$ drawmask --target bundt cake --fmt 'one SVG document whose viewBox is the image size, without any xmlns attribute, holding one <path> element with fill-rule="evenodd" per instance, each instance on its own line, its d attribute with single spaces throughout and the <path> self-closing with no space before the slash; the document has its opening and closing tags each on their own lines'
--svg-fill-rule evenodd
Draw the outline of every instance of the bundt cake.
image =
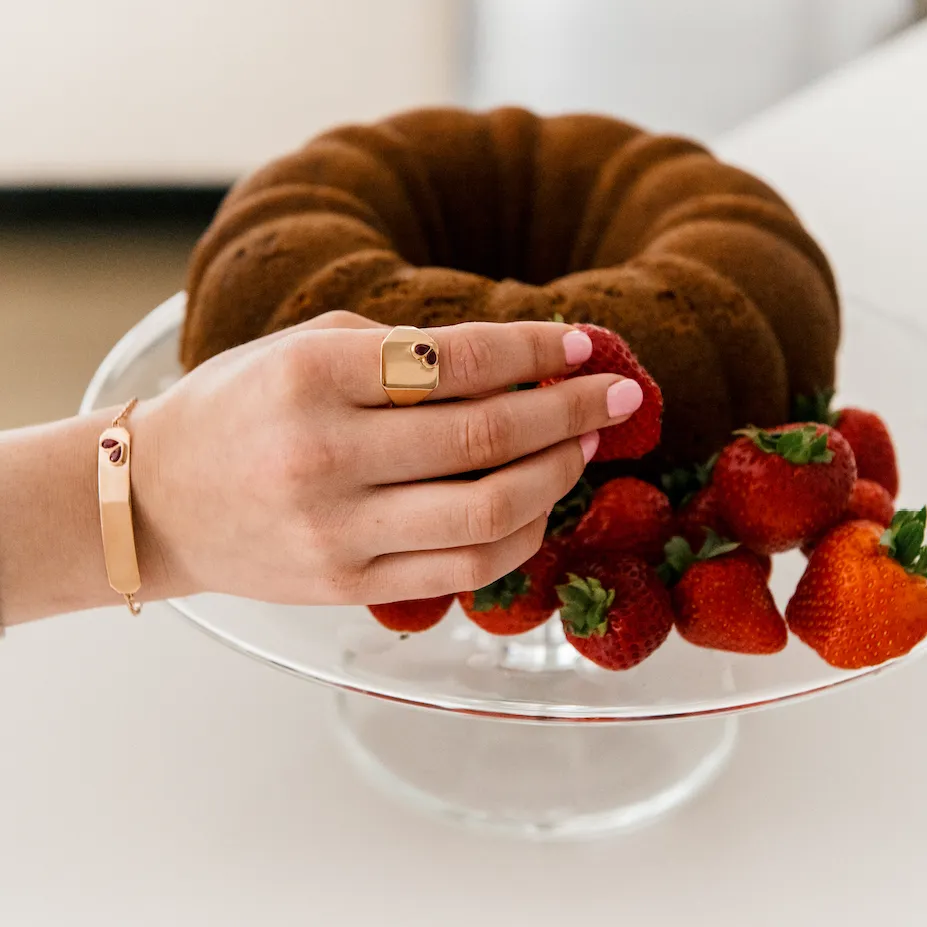
<svg viewBox="0 0 927 927">
<path fill-rule="evenodd" d="M 515 107 L 479 114 L 452 108 L 410 111 L 370 126 L 352 125 L 328 132 L 234 185 L 194 252 L 189 273 L 188 310 L 182 341 L 182 361 L 187 369 L 230 347 L 334 309 L 348 309 L 385 324 L 444 325 L 466 320 L 563 319 L 596 323 L 619 331 L 662 387 L 665 405 L 660 464 L 702 461 L 720 447 L 733 429 L 750 423 L 769 426 L 787 420 L 792 398 L 832 386 L 839 329 L 838 296 L 826 257 L 782 199 L 762 181 L 717 159 L 693 140 L 651 134 L 615 119 L 584 114 L 542 118 Z"/>
</svg>

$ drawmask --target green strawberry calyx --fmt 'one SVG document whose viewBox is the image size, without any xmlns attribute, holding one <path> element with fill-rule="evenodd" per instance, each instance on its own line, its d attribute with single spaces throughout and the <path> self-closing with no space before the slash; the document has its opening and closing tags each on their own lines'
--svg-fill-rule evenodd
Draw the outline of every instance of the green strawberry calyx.
<svg viewBox="0 0 927 927">
<path fill-rule="evenodd" d="M 587 638 L 593 635 L 602 636 L 608 629 L 608 613 L 615 600 L 615 590 L 605 589 L 599 580 L 593 577 L 583 578 L 574 573 L 568 573 L 568 583 L 556 586 L 556 590 L 562 603 L 560 614 L 566 631 L 576 637 Z"/>
<path fill-rule="evenodd" d="M 829 388 L 818 391 L 812 395 L 797 395 L 794 399 L 792 409 L 792 420 L 798 422 L 817 422 L 836 428 L 841 416 L 841 412 L 832 410 L 831 405 L 834 395 L 834 390 Z"/>
<path fill-rule="evenodd" d="M 715 465 L 720 455 L 719 451 L 704 463 L 685 468 L 679 467 L 661 475 L 662 488 L 669 499 L 673 507 L 677 509 L 688 503 L 698 491 L 702 489 L 710 483 Z"/>
<path fill-rule="evenodd" d="M 516 569 L 486 586 L 474 591 L 473 610 L 477 612 L 487 612 L 497 608 L 508 610 L 515 602 L 519 598 L 528 594 L 531 588 L 531 577 L 520 569 Z"/>
<path fill-rule="evenodd" d="M 693 552 L 689 542 L 681 536 L 675 536 L 668 541 L 664 547 L 665 561 L 656 569 L 660 579 L 668 586 L 674 586 L 694 563 L 717 558 L 729 553 L 740 547 L 739 543 L 719 536 L 712 528 L 704 527 L 706 538 L 698 553 Z"/>
<path fill-rule="evenodd" d="M 576 485 L 563 497 L 555 504 L 548 519 L 548 523 L 546 531 L 546 535 L 561 536 L 567 534 L 576 526 L 588 509 L 594 496 L 594 491 L 590 483 L 584 478 L 580 478 Z"/>
<path fill-rule="evenodd" d="M 778 455 L 790 463 L 800 466 L 810 464 L 828 464 L 833 460 L 834 452 L 828 448 L 828 432 L 818 434 L 818 425 L 813 423 L 787 431 L 768 431 L 751 426 L 734 432 L 734 434 L 748 438 L 764 453 Z"/>
<path fill-rule="evenodd" d="M 894 516 L 890 525 L 881 536 L 880 543 L 890 556 L 894 559 L 908 572 L 912 574 L 927 577 L 927 549 L 924 545 L 925 529 L 927 525 L 927 506 L 918 511 L 908 510 L 899 510 Z"/>
</svg>

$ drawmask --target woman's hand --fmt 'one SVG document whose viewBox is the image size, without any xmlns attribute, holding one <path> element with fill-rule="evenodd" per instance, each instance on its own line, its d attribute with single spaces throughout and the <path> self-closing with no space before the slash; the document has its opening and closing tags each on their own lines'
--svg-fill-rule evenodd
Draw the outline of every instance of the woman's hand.
<svg viewBox="0 0 927 927">
<path fill-rule="evenodd" d="M 559 323 L 467 324 L 430 330 L 440 347 L 441 383 L 429 400 L 415 407 L 390 408 L 379 381 L 379 350 L 385 330 L 353 314 L 337 313 L 242 346 L 208 361 L 159 398 L 144 404 L 133 414 L 133 491 L 140 539 L 144 596 L 146 566 L 158 577 L 152 588 L 183 592 L 214 590 L 285 603 L 371 603 L 432 596 L 480 587 L 523 563 L 540 547 L 549 510 L 577 481 L 598 443 L 596 430 L 624 419 L 639 405 L 640 390 L 616 375 L 578 377 L 541 390 L 507 392 L 505 386 L 562 375 L 587 359 L 592 345 L 583 333 Z M 471 481 L 458 475 L 489 469 L 491 473 Z"/>
</svg>

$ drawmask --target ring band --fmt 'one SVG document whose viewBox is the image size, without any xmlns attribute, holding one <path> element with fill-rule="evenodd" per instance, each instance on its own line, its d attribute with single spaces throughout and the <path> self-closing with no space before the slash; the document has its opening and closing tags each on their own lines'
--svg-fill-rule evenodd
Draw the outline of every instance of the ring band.
<svg viewBox="0 0 927 927">
<path fill-rule="evenodd" d="M 396 406 L 407 406 L 416 404 L 427 398 L 437 387 L 439 382 L 439 360 L 438 345 L 430 335 L 413 326 L 397 326 L 392 329 L 381 344 L 381 385 L 391 403 Z"/>
</svg>

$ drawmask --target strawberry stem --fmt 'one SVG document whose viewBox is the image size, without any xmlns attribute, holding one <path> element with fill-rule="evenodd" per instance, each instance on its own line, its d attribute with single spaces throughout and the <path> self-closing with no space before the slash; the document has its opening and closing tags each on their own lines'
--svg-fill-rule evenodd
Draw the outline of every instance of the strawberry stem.
<svg viewBox="0 0 927 927">
<path fill-rule="evenodd" d="M 531 587 L 531 580 L 528 574 L 520 570 L 516 569 L 486 586 L 474 591 L 473 610 L 477 612 L 487 612 L 497 607 L 507 611 L 518 597 L 528 594 Z"/>
<path fill-rule="evenodd" d="M 606 590 L 598 579 L 593 577 L 583 578 L 573 573 L 568 573 L 568 583 L 555 587 L 562 604 L 560 613 L 566 632 L 576 637 L 587 638 L 593 635 L 602 636 L 608 629 L 608 612 L 615 600 L 615 593 L 613 589 Z"/>
<path fill-rule="evenodd" d="M 834 396 L 834 389 L 823 389 L 810 396 L 806 395 L 796 395 L 793 401 L 792 420 L 798 422 L 818 422 L 835 428 L 839 421 L 841 413 L 832 411 L 830 407 Z"/>
<path fill-rule="evenodd" d="M 584 478 L 580 478 L 576 485 L 563 497 L 556 503 L 549 517 L 546 531 L 547 535 L 561 536 L 570 532 L 577 524 L 588 509 L 594 495 L 594 491 L 590 483 Z"/>
<path fill-rule="evenodd" d="M 721 537 L 712 528 L 704 527 L 706 538 L 697 554 L 693 552 L 688 541 L 680 536 L 675 536 L 668 541 L 664 548 L 666 560 L 657 569 L 658 574 L 666 586 L 675 585 L 693 564 L 725 555 L 738 548 L 741 544 Z"/>
<path fill-rule="evenodd" d="M 918 511 L 908 510 L 900 510 L 895 514 L 889 527 L 880 538 L 880 543 L 890 556 L 894 559 L 908 572 L 916 575 L 927 576 L 927 549 L 924 545 L 925 531 L 927 527 L 927 506 Z"/>
<path fill-rule="evenodd" d="M 710 483 L 714 467 L 720 455 L 719 451 L 702 464 L 697 464 L 689 468 L 676 468 L 662 475 L 661 482 L 664 491 L 674 508 L 680 508 L 690 501 L 696 493 Z"/>
<path fill-rule="evenodd" d="M 735 435 L 747 437 L 764 453 L 777 455 L 794 465 L 821 464 L 829 464 L 834 456 L 834 452 L 828 448 L 828 432 L 818 434 L 819 426 L 812 423 L 799 428 L 786 431 L 768 431 L 751 426 L 734 432 Z"/>
</svg>

